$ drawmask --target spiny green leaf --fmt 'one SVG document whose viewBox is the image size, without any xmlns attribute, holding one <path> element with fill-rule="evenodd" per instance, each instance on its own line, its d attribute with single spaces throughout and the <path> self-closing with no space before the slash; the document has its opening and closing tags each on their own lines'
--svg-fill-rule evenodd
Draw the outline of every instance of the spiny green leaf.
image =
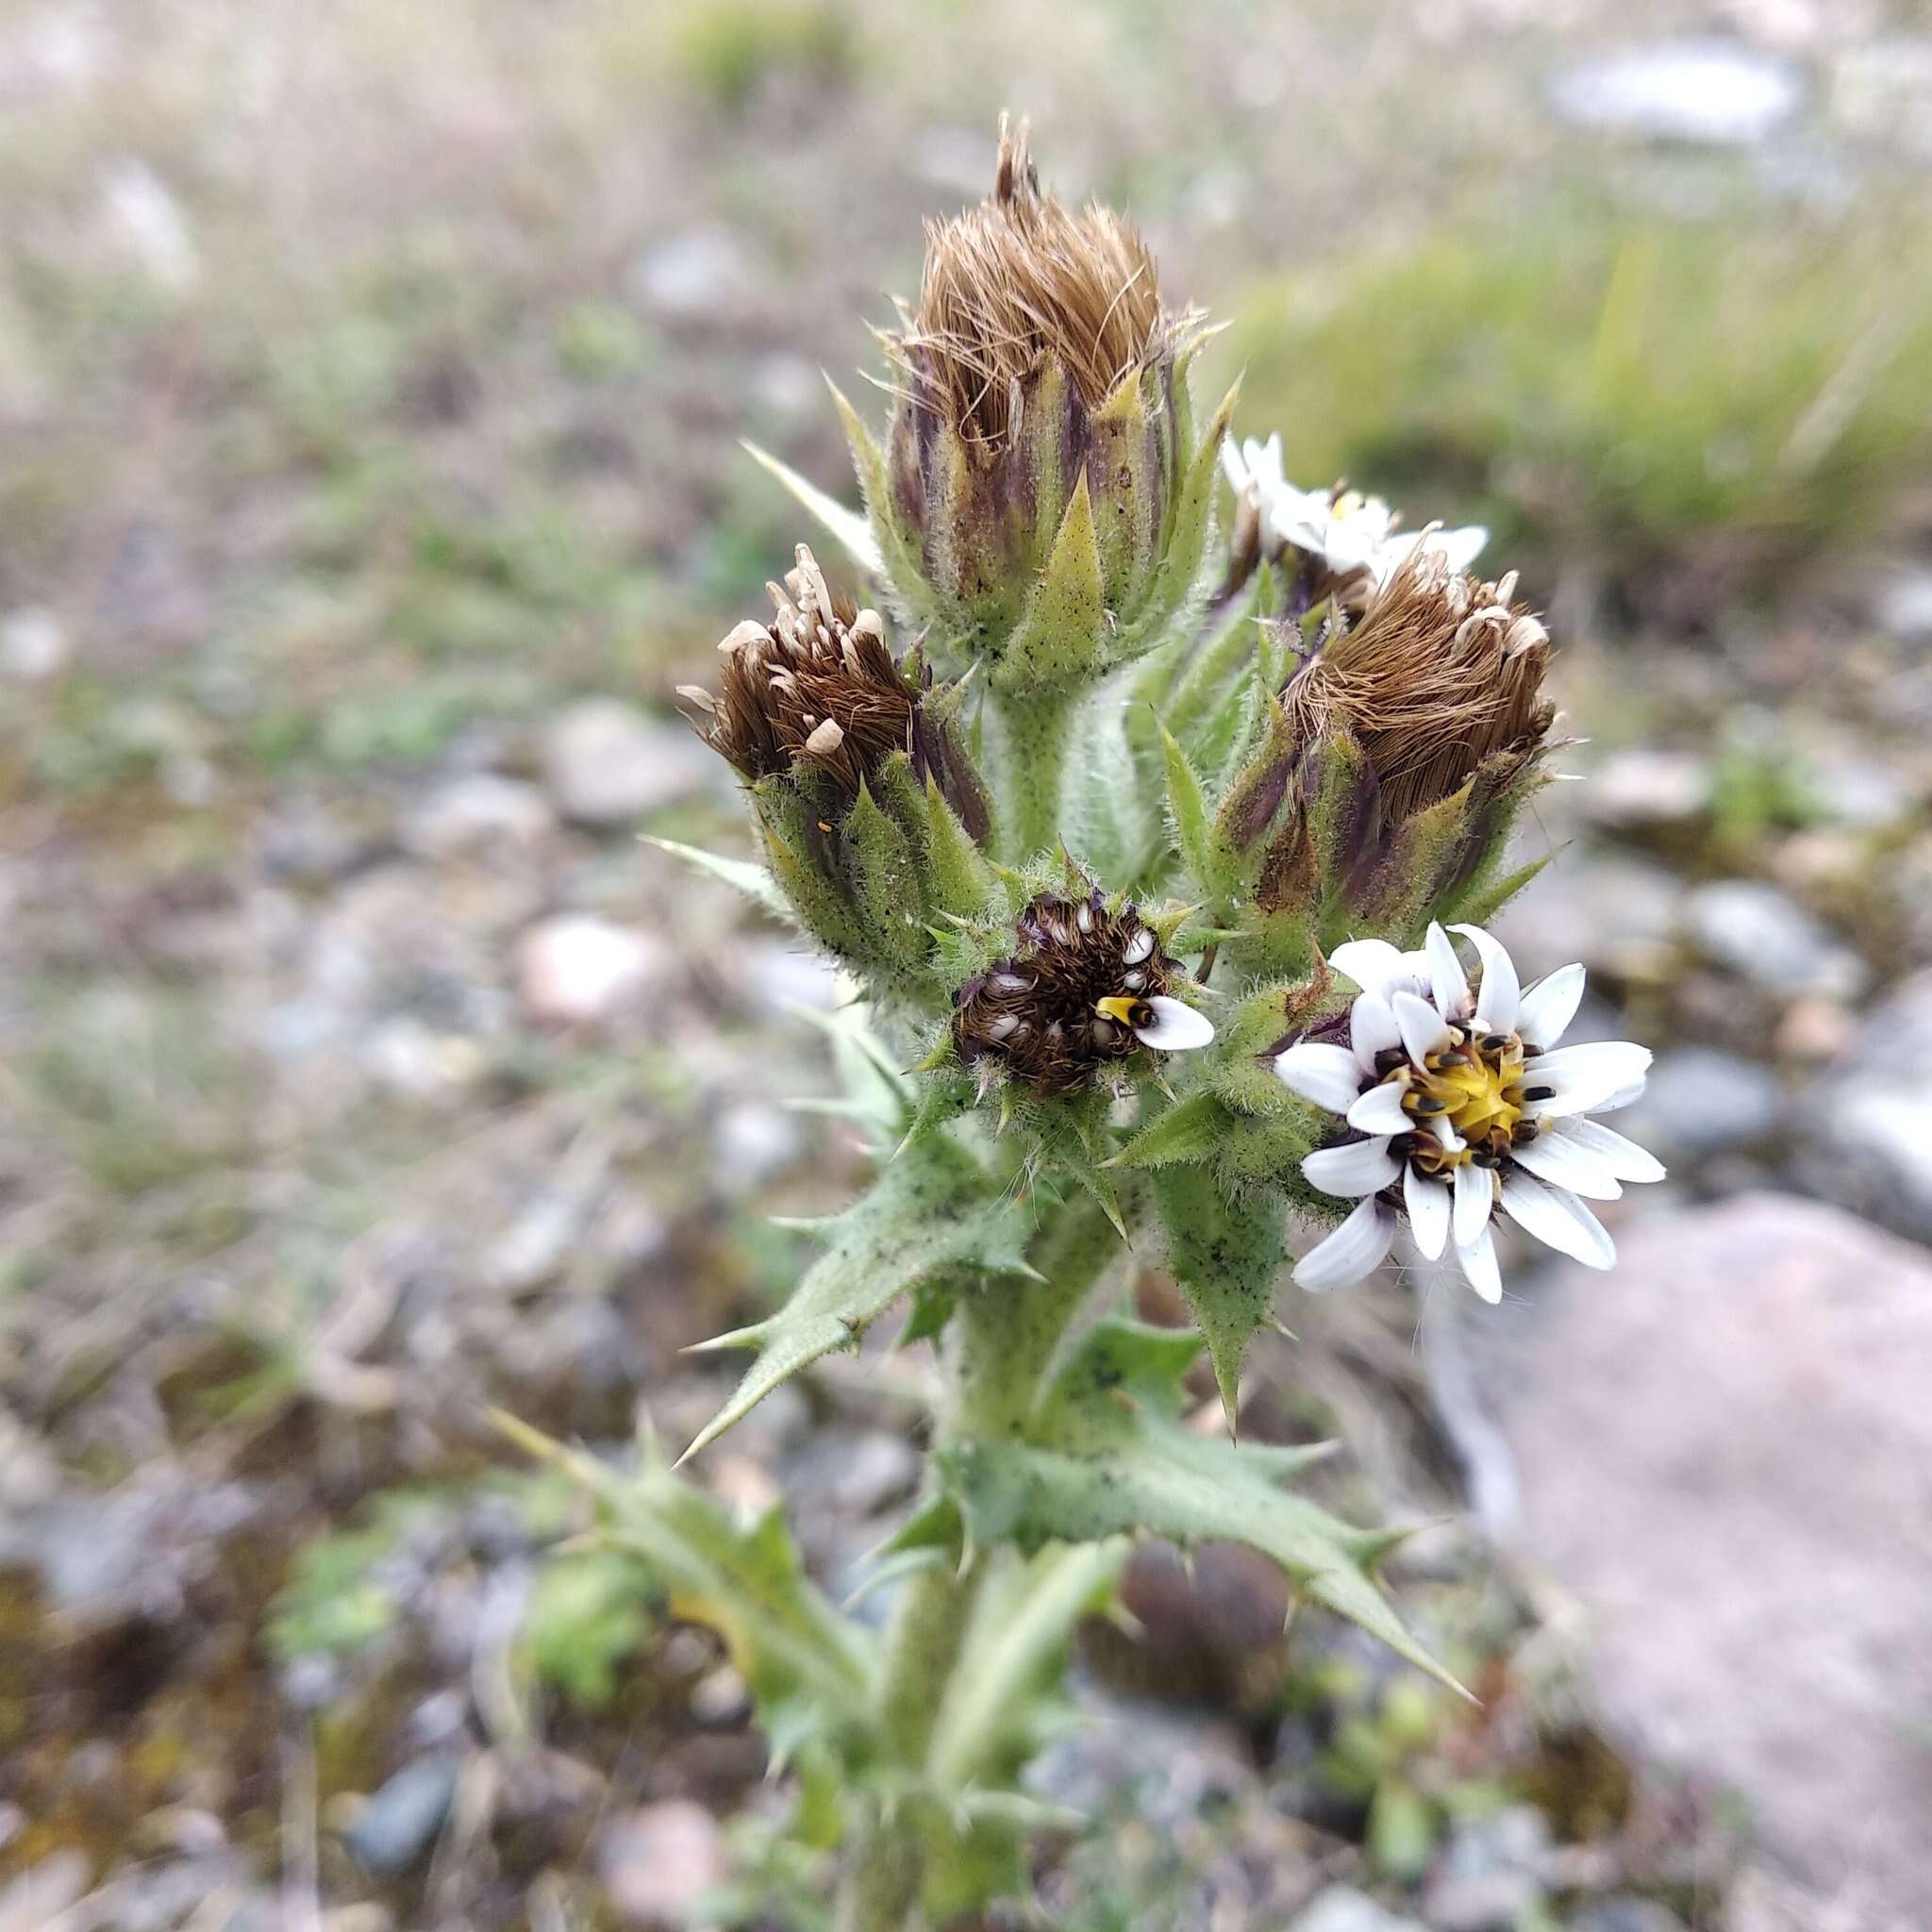
<svg viewBox="0 0 1932 1932">
<path fill-rule="evenodd" d="M 1101 560 L 1086 470 L 1081 471 L 1044 570 L 1028 595 L 1024 614 L 992 675 L 995 685 L 1011 692 L 1093 676 L 1106 666 L 1108 655 L 1109 623 L 1105 601 Z"/>
<path fill-rule="evenodd" d="M 869 577 L 879 578 L 886 573 L 882 554 L 866 517 L 838 502 L 784 462 L 747 440 L 741 445 L 840 541 L 855 562 Z"/>
<path fill-rule="evenodd" d="M 1494 879 L 1486 878 L 1486 870 L 1479 870 L 1470 886 L 1438 911 L 1444 924 L 1459 922 L 1486 925 L 1512 899 L 1539 875 L 1555 855 L 1551 851 Z"/>
<path fill-rule="evenodd" d="M 876 1667 L 874 1641 L 867 1629 L 841 1616 L 809 1581 L 777 1510 L 743 1526 L 701 1490 L 673 1474 L 647 1439 L 639 1470 L 627 1474 L 551 1441 L 527 1425 L 497 1411 L 492 1419 L 525 1451 L 569 1471 L 595 1495 L 609 1544 L 642 1557 L 668 1596 L 674 1615 L 705 1624 L 723 1636 L 737 1666 L 758 1698 L 767 1729 L 791 1737 L 848 1733 L 869 1712 Z"/>
<path fill-rule="evenodd" d="M 1170 818 L 1173 830 L 1196 891 L 1219 919 L 1228 917 L 1233 908 L 1226 903 L 1226 881 L 1215 859 L 1211 817 L 1200 779 L 1178 740 L 1162 724 L 1159 734 L 1166 774 Z"/>
<path fill-rule="evenodd" d="M 958 1497 L 976 1543 L 1012 1541 L 1030 1550 L 1055 1541 L 1092 1541 L 1124 1532 L 1145 1532 L 1190 1544 L 1206 1537 L 1242 1541 L 1274 1558 L 1304 1594 L 1350 1618 L 1410 1662 L 1460 1692 L 1461 1687 L 1415 1642 L 1366 1571 L 1356 1530 L 1281 1486 L 1281 1463 L 1240 1444 L 1197 1436 L 1177 1421 L 1182 1345 L 1191 1359 L 1195 1339 L 1115 1320 L 1098 1327 L 1062 1372 L 1047 1403 L 1020 1435 L 955 1443 L 938 1452 L 945 1481 Z"/>
<path fill-rule="evenodd" d="M 867 1325 L 917 1282 L 944 1268 L 962 1265 L 996 1272 L 1023 1269 L 1030 1220 L 970 1156 L 949 1140 L 936 1134 L 915 1142 L 886 1168 L 870 1191 L 833 1221 L 828 1249 L 808 1271 L 784 1307 L 764 1321 L 713 1341 L 705 1347 L 749 1346 L 760 1352 L 731 1398 L 685 1453 L 689 1457 L 739 1420 L 770 1391 L 819 1357 L 836 1349 L 855 1347 Z"/>
<path fill-rule="evenodd" d="M 1059 1672 L 1071 1634 L 1079 1618 L 1109 1597 L 1129 1555 L 1129 1541 L 1123 1536 L 1107 1543 L 1055 1547 L 1024 1561 L 1009 1556 L 984 1583 L 934 1726 L 927 1762 L 932 1778 L 942 1791 L 951 1791 L 1018 1770 L 1007 1761 L 1008 1748 L 1030 1707 Z"/>
<path fill-rule="evenodd" d="M 1235 1197 L 1224 1192 L 1213 1173 L 1197 1166 L 1166 1166 L 1154 1174 L 1151 1188 L 1167 1241 L 1170 1266 L 1189 1302 L 1206 1340 L 1231 1434 L 1236 1427 L 1240 1374 L 1253 1334 L 1271 1318 L 1274 1281 L 1286 1255 L 1283 1209 L 1277 1197 L 1256 1191 Z"/>
<path fill-rule="evenodd" d="M 920 570 L 893 519 L 891 498 L 884 457 L 866 424 L 841 391 L 827 377 L 827 385 L 852 453 L 856 472 L 870 520 L 871 533 L 904 614 L 921 622 L 930 614 L 930 599 Z"/>
<path fill-rule="evenodd" d="M 1148 1169 L 1180 1163 L 1210 1160 L 1228 1124 L 1228 1111 L 1212 1092 L 1193 1093 L 1159 1114 L 1137 1134 L 1108 1165 L 1118 1167 Z"/>
<path fill-rule="evenodd" d="M 721 856 L 675 841 L 646 835 L 645 841 L 738 890 L 756 904 L 789 924 L 796 924 L 796 917 L 767 868 L 752 862 Z"/>
</svg>

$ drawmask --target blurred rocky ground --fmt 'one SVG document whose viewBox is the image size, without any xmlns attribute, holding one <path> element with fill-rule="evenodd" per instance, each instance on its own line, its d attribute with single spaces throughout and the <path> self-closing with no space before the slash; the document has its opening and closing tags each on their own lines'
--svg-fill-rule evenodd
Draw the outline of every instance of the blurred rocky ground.
<svg viewBox="0 0 1932 1932">
<path fill-rule="evenodd" d="M 1628 1128 L 1670 1160 L 1672 1182 L 1618 1205 L 1621 1273 L 1576 1282 L 1514 1254 L 1500 1314 L 1383 1288 L 1292 1310 L 1247 1390 L 1250 1426 L 1342 1435 L 1338 1506 L 1437 1520 L 1391 1567 L 1407 1609 L 1483 1698 L 1460 1710 L 1338 1628 L 1300 1619 L 1240 1552 L 1137 1557 L 1125 1619 L 1083 1642 L 1076 1728 L 1038 1767 L 1039 1790 L 1093 1822 L 1041 1850 L 1040 1923 L 1151 1932 L 1907 1932 L 1932 1917 L 1919 1849 L 1932 1760 L 1923 1638 L 1932 993 L 1932 342 L 1926 340 L 1932 39 L 1862 0 L 1167 10 L 1135 4 L 914 11 L 792 0 L 625 8 L 16 3 L 0 25 L 0 1928 L 567 1927 L 781 1923 L 758 1829 L 772 1802 L 741 1682 L 623 1558 L 573 1546 L 580 1503 L 504 1448 L 490 1406 L 621 1456 L 641 1406 L 678 1443 L 717 1406 L 731 1367 L 678 1352 L 782 1293 L 802 1251 L 769 1217 L 826 1207 L 859 1171 L 841 1125 L 786 1102 L 828 1092 L 825 971 L 635 835 L 740 841 L 732 787 L 667 706 L 801 533 L 734 439 L 751 434 L 832 487 L 843 474 L 816 368 L 848 369 L 918 266 L 920 217 L 982 192 L 998 109 L 1028 109 L 1050 173 L 1134 207 L 1177 290 L 1232 316 L 1249 431 L 1282 426 L 1299 480 L 1347 472 L 1429 514 L 1485 517 L 1553 615 L 1581 784 L 1546 792 L 1533 841 L 1553 862 L 1507 920 L 1524 969 L 1588 963 L 1587 1028 L 1657 1043 L 1656 1077 Z M 839 1360 L 765 1403 L 695 1474 L 745 1509 L 784 1498 L 814 1572 L 841 1594 L 911 1493 L 923 1350 Z"/>
</svg>

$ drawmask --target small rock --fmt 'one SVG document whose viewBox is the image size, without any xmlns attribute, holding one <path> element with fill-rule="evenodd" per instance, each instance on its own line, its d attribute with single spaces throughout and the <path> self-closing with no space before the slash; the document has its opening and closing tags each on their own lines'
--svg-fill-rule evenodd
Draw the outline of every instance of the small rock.
<svg viewBox="0 0 1932 1932">
<path fill-rule="evenodd" d="M 743 991 L 751 1005 L 770 1011 L 791 1004 L 827 1011 L 839 1003 L 839 969 L 822 955 L 781 941 L 765 941 L 745 947 L 736 962 L 742 974 Z"/>
<path fill-rule="evenodd" d="M 10 612 L 0 622 L 0 663 L 8 675 L 25 682 L 38 682 L 57 675 L 67 663 L 71 650 L 66 631 L 56 613 L 43 607 L 25 607 Z"/>
<path fill-rule="evenodd" d="M 1624 979 L 1654 980 L 1672 972 L 1675 950 L 1670 942 L 1681 891 L 1679 881 L 1664 867 L 1640 859 L 1591 855 L 1586 863 L 1557 868 L 1540 878 L 1495 921 L 1496 935 L 1508 946 L 1526 981 L 1579 958 L 1591 970 Z"/>
<path fill-rule="evenodd" d="M 519 949 L 519 989 L 524 1008 L 534 1021 L 561 1024 L 592 1024 L 606 1022 L 639 1005 L 648 988 L 664 977 L 670 966 L 669 949 L 652 936 L 588 915 L 561 915 L 543 922 L 526 934 Z"/>
<path fill-rule="evenodd" d="M 1909 817 L 1918 805 L 1912 788 L 1896 772 L 1874 756 L 1836 755 L 1808 758 L 1804 769 L 1804 792 L 1820 815 L 1835 825 L 1859 832 L 1884 830 Z"/>
<path fill-rule="evenodd" d="M 1932 1657 L 1924 1641 L 1932 1559 L 1923 1485 L 1932 1454 L 1932 1260 L 1818 1202 L 1760 1192 L 1626 1230 L 1614 1280 L 1565 1268 L 1514 1327 L 1519 1352 L 1492 1365 L 1505 1379 L 1498 1419 L 1523 1475 L 1523 1551 L 1574 1605 L 1591 1636 L 1591 1680 L 1609 1727 L 1639 1756 L 1739 1794 L 1769 1856 L 1829 1895 L 1855 1882 L 1872 1892 L 1867 1926 L 1932 1924 L 1932 1864 L 1924 1857 L 1924 1793 L 1932 1772 L 1932 1745 L 1902 1714 L 1932 1708 Z"/>
<path fill-rule="evenodd" d="M 680 231 L 646 251 L 636 262 L 629 276 L 630 291 L 645 305 L 675 317 L 717 320 L 729 311 L 742 308 L 757 291 L 758 275 L 741 239 L 730 229 L 714 224 Z"/>
<path fill-rule="evenodd" d="M 834 1475 L 827 1492 L 835 1507 L 867 1517 L 910 1492 L 918 1478 L 921 1466 L 916 1453 L 905 1438 L 878 1429 L 838 1442 Z"/>
<path fill-rule="evenodd" d="M 592 698 L 572 706 L 552 719 L 544 733 L 541 755 L 546 786 L 563 817 L 592 829 L 627 825 L 645 813 L 689 796 L 717 780 L 724 764 L 687 728 L 656 723 L 634 708 L 615 700 Z"/>
<path fill-rule="evenodd" d="M 537 787 L 492 773 L 477 772 L 452 778 L 430 791 L 405 819 L 399 832 L 403 846 L 419 857 L 440 861 L 506 848 L 525 852 L 540 844 L 555 823 L 548 803 Z"/>
<path fill-rule="evenodd" d="M 1418 1921 L 1393 1914 L 1364 1893 L 1343 1885 L 1328 1887 L 1291 1921 L 1288 1932 L 1426 1932 Z"/>
<path fill-rule="evenodd" d="M 1551 92 L 1559 114 L 1576 125 L 1614 134 L 1711 145 L 1743 146 L 1759 143 L 1795 114 L 1805 95 L 1801 73 L 1792 63 L 1740 42 L 1718 38 L 1690 37 L 1657 42 L 1572 64 L 1557 76 Z"/>
<path fill-rule="evenodd" d="M 1576 1909 L 1568 1920 L 1568 1932 L 1686 1932 L 1682 1923 L 1674 1914 L 1655 1901 L 1632 1897 L 1612 1897 L 1595 1900 Z"/>
<path fill-rule="evenodd" d="M 1910 642 L 1932 641 L 1932 569 L 1918 568 L 1897 573 L 1883 583 L 1875 600 L 1874 615 L 1881 627 L 1894 638 Z"/>
<path fill-rule="evenodd" d="M 801 1157 L 807 1143 L 799 1114 L 762 1102 L 746 1100 L 724 1109 L 713 1129 L 714 1171 L 732 1190 L 753 1187 L 786 1170 Z"/>
<path fill-rule="evenodd" d="M 1616 1118 L 1615 1126 L 1665 1159 L 1698 1159 L 1766 1140 L 1777 1133 L 1785 1109 L 1784 1091 L 1769 1068 L 1713 1048 L 1689 1046 L 1664 1050 L 1653 1063 L 1642 1098 Z"/>
<path fill-rule="evenodd" d="M 703 1807 L 687 1800 L 672 1800 L 639 1807 L 614 1820 L 603 1833 L 598 1854 L 599 1873 L 612 1909 L 625 1924 L 666 1929 L 683 1926 L 705 1893 L 724 1884 L 729 1873 L 725 1843 L 718 1824 Z"/>
<path fill-rule="evenodd" d="M 1918 1124 L 1932 1080 L 1932 972 L 1923 972 L 1899 984 L 1867 1017 L 1850 1054 L 1818 1075 L 1807 1093 L 1802 1111 L 1815 1127 L 1802 1154 L 1807 1184 L 1917 1239 L 1932 1241 L 1932 1141 Z"/>
<path fill-rule="evenodd" d="M 1848 1000 L 1857 997 L 1870 980 L 1863 961 L 1776 887 L 1758 880 L 1730 879 L 1704 885 L 1686 896 L 1684 926 L 1692 942 L 1710 959 L 1769 994 L 1789 999 L 1808 994 Z"/>
<path fill-rule="evenodd" d="M 378 1877 L 396 1877 L 408 1872 L 426 1855 L 443 1826 L 454 1803 L 462 1759 L 455 1753 L 435 1753 L 413 1760 L 392 1774 L 370 1798 L 344 1836 L 345 1843 L 364 1869 Z"/>
<path fill-rule="evenodd" d="M 1850 1045 L 1857 1032 L 1855 1018 L 1845 1008 L 1830 1000 L 1809 997 L 1795 1001 L 1785 1012 L 1773 1041 L 1779 1058 L 1807 1062 L 1821 1062 L 1840 1057 Z"/>
<path fill-rule="evenodd" d="M 1586 791 L 1585 811 L 1599 825 L 1621 831 L 1651 830 L 1693 822 L 1709 810 L 1714 783 L 1707 761 L 1688 753 L 1661 749 L 1631 748 L 1612 754 L 1598 769 Z"/>
<path fill-rule="evenodd" d="M 158 287 L 175 293 L 192 289 L 199 275 L 199 259 L 187 215 L 179 200 L 151 166 L 137 158 L 122 158 L 108 165 L 102 190 L 104 210 L 111 232 L 136 264 Z"/>
<path fill-rule="evenodd" d="M 1457 1829 L 1431 1875 L 1423 1906 L 1430 1924 L 1440 1932 L 1509 1932 L 1537 1909 L 1544 1891 L 1541 1874 L 1551 1845 L 1548 1821 L 1533 1807 L 1518 1806 Z"/>
</svg>

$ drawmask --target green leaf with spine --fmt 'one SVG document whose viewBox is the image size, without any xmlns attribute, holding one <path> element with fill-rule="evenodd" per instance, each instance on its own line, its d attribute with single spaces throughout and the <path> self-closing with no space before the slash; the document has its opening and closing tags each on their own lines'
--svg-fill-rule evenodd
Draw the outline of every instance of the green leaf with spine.
<svg viewBox="0 0 1932 1932">
<path fill-rule="evenodd" d="M 704 1624 L 720 1634 L 756 1699 L 777 1762 L 822 1746 L 862 1757 L 871 1749 L 866 1734 L 879 1664 L 873 1633 L 840 1614 L 808 1579 L 776 1507 L 746 1525 L 670 1469 L 648 1428 L 641 1435 L 637 1468 L 627 1474 L 559 1443 L 501 1411 L 491 1413 L 495 1424 L 525 1453 L 571 1474 L 596 1500 L 601 1542 L 642 1557 L 666 1597 L 673 1616 Z"/>
<path fill-rule="evenodd" d="M 1204 1336 L 1231 1435 L 1237 1428 L 1240 1375 L 1253 1335 L 1272 1320 L 1274 1285 L 1286 1254 L 1283 1207 L 1277 1195 L 1250 1186 L 1230 1193 L 1212 1170 L 1197 1164 L 1161 1165 L 1152 1175 L 1151 1192 L 1167 1245 L 1168 1261 Z"/>
<path fill-rule="evenodd" d="M 1123 1533 L 1164 1536 L 1187 1547 L 1206 1538 L 1243 1542 L 1274 1558 L 1302 1595 L 1355 1622 L 1411 1663 L 1466 1696 L 1467 1692 L 1411 1637 L 1374 1578 L 1374 1567 L 1403 1534 L 1355 1529 L 1284 1486 L 1320 1452 L 1208 1440 L 1183 1426 L 1181 1377 L 1200 1351 L 1198 1336 L 1114 1319 L 1097 1327 L 1064 1368 L 1020 1434 L 994 1440 L 955 1441 L 937 1452 L 942 1476 L 974 1547 L 1010 1541 L 1030 1551 L 1056 1541 L 1088 1542 Z"/>
<path fill-rule="evenodd" d="M 1033 1220 L 1002 1182 L 941 1130 L 908 1143 L 855 1205 L 812 1227 L 828 1244 L 781 1309 L 764 1320 L 701 1344 L 700 1349 L 754 1348 L 758 1355 L 732 1396 L 685 1452 L 687 1458 L 717 1438 L 774 1388 L 829 1352 L 857 1347 L 867 1326 L 903 1295 L 941 1271 L 968 1267 L 988 1274 L 1027 1274 L 1025 1249 Z"/>
</svg>

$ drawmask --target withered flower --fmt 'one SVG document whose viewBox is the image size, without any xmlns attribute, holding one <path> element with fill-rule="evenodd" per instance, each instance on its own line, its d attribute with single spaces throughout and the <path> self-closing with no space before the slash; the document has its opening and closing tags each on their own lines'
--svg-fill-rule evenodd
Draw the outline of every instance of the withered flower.
<svg viewBox="0 0 1932 1932">
<path fill-rule="evenodd" d="M 1486 584 L 1461 572 L 1439 550 L 1418 545 L 1350 625 L 1342 622 L 1287 683 L 1270 739 L 1234 785 L 1221 811 L 1220 831 L 1229 850 L 1250 856 L 1256 900 L 1265 913 L 1327 904 L 1353 924 L 1375 920 L 1405 928 L 1466 884 L 1497 850 L 1517 807 L 1540 780 L 1537 768 L 1555 712 L 1541 690 L 1549 660 L 1549 636 L 1538 617 L 1514 601 L 1515 575 Z"/>
<path fill-rule="evenodd" d="M 993 194 L 982 205 L 928 226 L 920 300 L 882 340 L 893 367 L 897 403 L 884 457 L 847 416 L 885 559 L 909 609 L 940 619 L 942 638 L 991 661 L 996 688 L 1025 689 L 1095 674 L 1142 645 L 1137 625 L 1152 628 L 1186 596 L 1201 566 L 1223 414 L 1197 444 L 1187 393 L 1186 364 L 1203 331 L 1198 314 L 1166 309 L 1147 246 L 1121 214 L 1096 204 L 1075 211 L 1040 187 L 1024 128 L 1003 125 Z"/>
<path fill-rule="evenodd" d="M 1206 1045 L 1215 1035 L 1211 1022 L 1168 991 L 1182 967 L 1163 952 L 1158 937 L 1130 903 L 1111 912 L 1098 889 L 1080 900 L 1047 892 L 1033 899 L 1014 924 L 1020 948 L 966 983 L 957 993 L 952 1033 L 961 1061 L 990 1074 L 995 1064 L 1042 1095 L 1080 1090 L 1106 1064 L 1126 1059 L 1143 1046 L 1169 1053 Z"/>
<path fill-rule="evenodd" d="M 1526 760 L 1541 745 L 1554 718 L 1554 707 L 1541 692 L 1549 659 L 1549 633 L 1527 607 L 1512 604 L 1516 575 L 1486 584 L 1452 568 L 1441 554 L 1422 548 L 1388 581 L 1351 629 L 1335 636 L 1290 682 L 1281 698 L 1292 737 L 1310 745 L 1337 727 L 1347 730 L 1361 746 L 1374 774 L 1385 819 L 1402 820 L 1447 797 L 1497 754 Z"/>
<path fill-rule="evenodd" d="M 752 782 L 785 775 L 801 765 L 827 780 L 835 795 L 849 802 L 894 752 L 905 752 L 922 783 L 930 776 L 975 840 L 986 833 L 988 808 L 971 767 L 924 701 L 933 680 L 930 668 L 893 659 L 880 615 L 831 588 L 808 545 L 800 544 L 795 567 L 781 584 L 767 585 L 776 611 L 770 625 L 748 620 L 737 625 L 720 645 L 724 665 L 718 696 L 697 686 L 679 687 L 680 694 L 702 713 L 705 739 Z"/>
</svg>

